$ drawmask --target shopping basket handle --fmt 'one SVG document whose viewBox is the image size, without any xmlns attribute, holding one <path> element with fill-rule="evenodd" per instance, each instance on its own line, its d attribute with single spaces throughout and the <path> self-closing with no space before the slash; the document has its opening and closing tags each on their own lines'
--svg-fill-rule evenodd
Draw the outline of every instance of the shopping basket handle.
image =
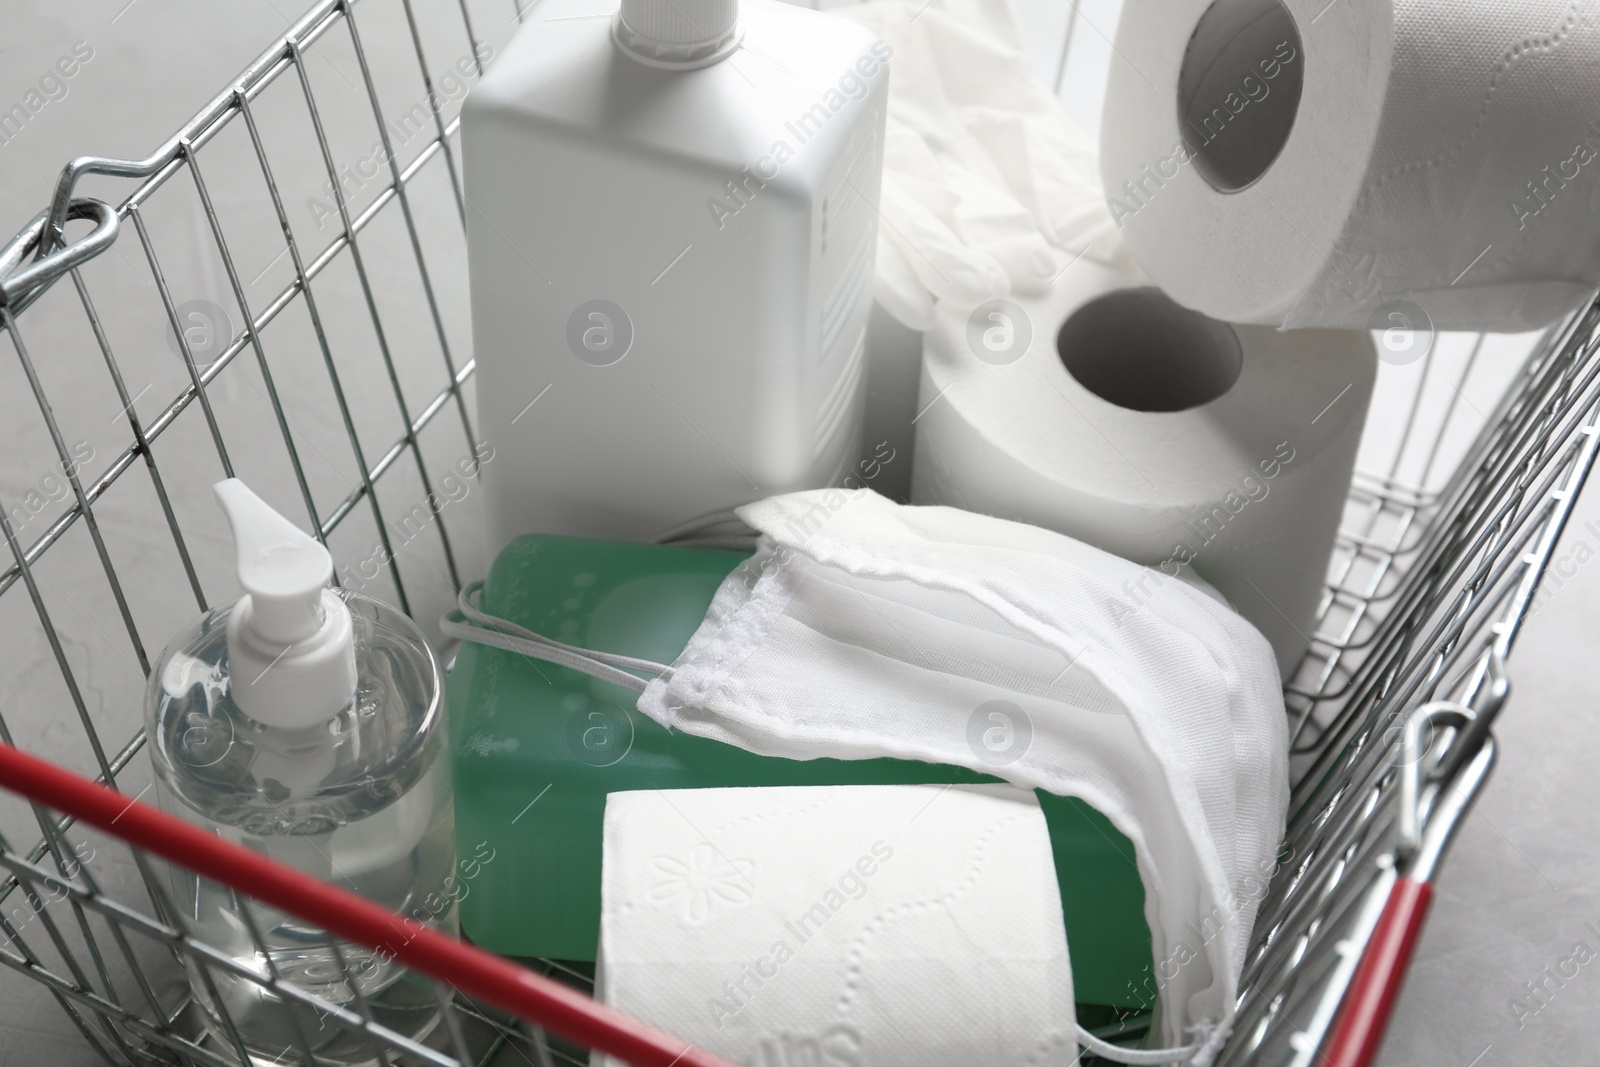
<svg viewBox="0 0 1600 1067">
<path fill-rule="evenodd" d="M 1399 835 L 1394 862 L 1399 864 L 1341 1005 L 1331 1037 L 1317 1060 L 1318 1067 L 1368 1067 L 1375 1057 L 1433 898 L 1432 878 L 1462 820 L 1493 766 L 1497 750 L 1489 726 L 1505 702 L 1508 689 L 1502 661 L 1492 649 L 1485 663 L 1490 686 L 1477 710 L 1447 700 L 1431 702 L 1407 714 L 1402 746 Z M 1441 724 L 1456 731 L 1455 739 L 1436 767 L 1424 768 L 1424 754 L 1433 741 L 1428 729 Z"/>
<path fill-rule="evenodd" d="M 726 1060 L 641 1023 L 551 979 L 251 851 L 222 840 L 139 801 L 0 742 L 0 786 L 101 829 L 125 841 L 306 920 L 345 939 L 390 954 L 403 965 L 590 1048 L 616 1056 L 638 1067 L 734 1067 Z"/>
<path fill-rule="evenodd" d="M 1408 967 L 1434 894 L 1430 883 L 1399 876 L 1391 886 L 1382 912 L 1353 977 L 1351 985 L 1340 1011 L 1331 1040 L 1317 1060 L 1318 1067 L 1368 1067 L 1374 1059 Z"/>
</svg>

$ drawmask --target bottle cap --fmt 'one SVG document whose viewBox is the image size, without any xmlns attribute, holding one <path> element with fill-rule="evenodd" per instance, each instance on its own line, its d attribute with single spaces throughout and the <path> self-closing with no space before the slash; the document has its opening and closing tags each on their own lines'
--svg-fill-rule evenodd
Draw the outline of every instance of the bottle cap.
<svg viewBox="0 0 1600 1067">
<path fill-rule="evenodd" d="M 620 10 L 613 24 L 613 36 L 618 46 L 634 58 L 649 65 L 669 69 L 692 69 L 716 63 L 737 48 L 741 37 L 738 0 L 621 0 Z"/>
<path fill-rule="evenodd" d="M 227 634 L 232 698 L 247 715 L 266 725 L 297 729 L 326 721 L 350 704 L 358 686 L 352 621 L 348 605 L 328 586 L 333 574 L 332 558 L 324 546 L 271 508 L 237 478 L 217 482 L 213 490 L 234 534 L 239 581 L 245 592 L 229 616 Z"/>
</svg>

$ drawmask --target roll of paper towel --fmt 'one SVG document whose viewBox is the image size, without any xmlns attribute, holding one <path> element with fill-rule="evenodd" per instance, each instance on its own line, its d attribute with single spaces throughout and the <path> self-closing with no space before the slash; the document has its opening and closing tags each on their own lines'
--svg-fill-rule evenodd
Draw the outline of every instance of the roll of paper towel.
<svg viewBox="0 0 1600 1067">
<path fill-rule="evenodd" d="M 1286 677 L 1308 646 L 1378 364 L 1370 333 L 1321 330 L 1282 332 L 1259 326 L 1230 326 L 1186 309 L 1124 272 L 1083 261 L 1068 270 L 1044 299 L 989 302 L 966 314 L 948 307 L 927 334 L 913 473 L 912 503 L 951 505 L 1052 529 L 1176 576 L 1192 567 L 1267 637 Z M 1127 611 L 1145 610 L 1151 590 L 1126 589 Z"/>
<path fill-rule="evenodd" d="M 1227 321 L 1302 327 L 1405 327 L 1513 331 L 1543 326 L 1594 292 L 1600 269 L 1600 61 L 1600 20 L 1592 2 L 1538 0 L 1127 0 L 1116 39 L 1102 125 L 1101 168 L 1109 204 L 1141 266 L 1178 302 Z"/>
<path fill-rule="evenodd" d="M 966 1067 L 1021 1064 L 1066 1067 L 1078 1059 L 1073 991 L 1060 899 L 1046 825 L 1033 793 L 1010 786 L 846 786 L 704 789 L 610 793 L 605 816 L 602 917 L 595 992 L 605 1003 L 750 1067 Z"/>
</svg>

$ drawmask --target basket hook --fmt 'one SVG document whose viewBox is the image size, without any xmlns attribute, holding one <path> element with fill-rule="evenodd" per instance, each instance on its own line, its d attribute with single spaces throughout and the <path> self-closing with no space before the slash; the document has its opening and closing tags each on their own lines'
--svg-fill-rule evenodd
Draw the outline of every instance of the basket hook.
<svg viewBox="0 0 1600 1067">
<path fill-rule="evenodd" d="M 116 238 L 120 223 L 119 212 L 97 199 L 73 197 L 77 181 L 87 173 L 132 178 L 147 178 L 188 151 L 188 127 L 143 160 L 129 160 L 85 155 L 71 160 L 58 176 L 49 208 L 32 222 L 0 252 L 0 304 L 17 309 L 64 273 L 105 250 Z M 64 231 L 68 221 L 89 218 L 97 223 L 94 230 L 84 238 L 68 243 Z M 214 111 L 233 98 L 232 92 L 222 94 L 210 107 Z M 37 257 L 32 265 L 21 269 L 23 260 L 30 255 Z"/>
<path fill-rule="evenodd" d="M 50 211 L 42 212 L 0 251 L 0 305 L 17 311 L 32 296 L 40 292 L 57 278 L 108 248 L 117 237 L 121 220 L 115 209 L 102 201 L 91 198 L 67 200 L 60 225 L 73 220 L 89 220 L 95 223 L 94 230 L 81 238 L 49 252 Z M 33 263 L 23 267 L 24 260 L 38 251 L 38 257 Z"/>
</svg>

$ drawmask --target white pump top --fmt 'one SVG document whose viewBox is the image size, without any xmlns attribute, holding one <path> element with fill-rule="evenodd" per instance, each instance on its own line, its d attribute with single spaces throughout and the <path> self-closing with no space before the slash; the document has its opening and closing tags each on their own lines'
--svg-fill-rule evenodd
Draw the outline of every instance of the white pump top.
<svg viewBox="0 0 1600 1067">
<path fill-rule="evenodd" d="M 620 10 L 613 26 L 613 36 L 619 47 L 636 59 L 649 65 L 670 69 L 693 69 L 717 62 L 739 47 L 741 34 L 738 26 L 739 0 L 621 0 Z"/>
<path fill-rule="evenodd" d="M 352 621 L 348 605 L 327 586 L 333 574 L 332 559 L 326 548 L 266 504 L 238 478 L 217 482 L 213 491 L 232 528 L 236 549 L 238 579 L 245 592 L 230 614 L 227 631 L 231 696 L 248 716 L 270 727 L 301 728 L 325 722 L 350 704 L 358 685 Z"/>
</svg>

